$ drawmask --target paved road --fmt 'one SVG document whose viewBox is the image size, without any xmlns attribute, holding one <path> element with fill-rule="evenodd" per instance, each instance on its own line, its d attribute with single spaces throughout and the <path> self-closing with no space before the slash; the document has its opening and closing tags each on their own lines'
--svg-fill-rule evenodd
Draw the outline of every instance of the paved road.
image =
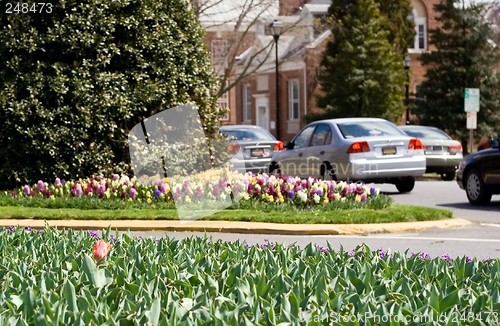
<svg viewBox="0 0 500 326">
<path fill-rule="evenodd" d="M 411 193 L 405 194 L 399 194 L 394 186 L 385 184 L 377 185 L 382 191 L 392 196 L 396 203 L 442 208 L 453 211 L 456 217 L 463 218 L 475 222 L 496 223 L 500 223 L 500 195 L 493 196 L 491 204 L 487 206 L 483 206 L 479 207 L 470 205 L 468 201 L 464 190 L 460 189 L 456 181 L 449 182 L 441 181 L 417 181 L 414 189 Z"/>
</svg>

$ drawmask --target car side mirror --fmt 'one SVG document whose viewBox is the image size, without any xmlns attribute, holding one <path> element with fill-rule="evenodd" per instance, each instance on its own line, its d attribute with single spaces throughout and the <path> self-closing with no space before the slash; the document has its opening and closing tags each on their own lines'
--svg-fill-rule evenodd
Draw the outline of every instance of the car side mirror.
<svg viewBox="0 0 500 326">
<path fill-rule="evenodd" d="M 489 144 L 491 148 L 499 148 L 500 146 L 500 140 L 498 138 L 494 138 L 489 140 Z"/>
<path fill-rule="evenodd" d="M 285 142 L 284 147 L 286 149 L 290 150 L 294 148 L 294 143 L 292 142 Z"/>
</svg>

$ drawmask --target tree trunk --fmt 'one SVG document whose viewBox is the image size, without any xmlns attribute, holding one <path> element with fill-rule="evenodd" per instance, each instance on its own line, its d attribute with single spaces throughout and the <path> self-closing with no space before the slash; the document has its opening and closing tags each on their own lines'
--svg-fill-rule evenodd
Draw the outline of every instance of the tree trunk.
<svg viewBox="0 0 500 326">
<path fill-rule="evenodd" d="M 464 157 L 468 155 L 469 153 L 468 148 L 469 144 L 469 140 L 467 139 L 462 139 L 461 142 L 463 150 L 463 155 Z"/>
</svg>

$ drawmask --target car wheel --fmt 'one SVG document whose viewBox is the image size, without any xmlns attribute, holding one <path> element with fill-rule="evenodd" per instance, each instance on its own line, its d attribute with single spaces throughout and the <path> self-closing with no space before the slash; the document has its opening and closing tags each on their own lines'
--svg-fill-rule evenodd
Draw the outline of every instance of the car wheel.
<svg viewBox="0 0 500 326">
<path fill-rule="evenodd" d="M 407 193 L 412 191 L 414 187 L 415 183 L 415 178 L 413 177 L 408 177 L 404 179 L 396 181 L 395 185 L 397 189 L 400 193 Z"/>
<path fill-rule="evenodd" d="M 329 163 L 327 162 L 324 163 L 323 162 L 320 168 L 320 176 L 322 180 L 328 181 L 332 180 L 336 180 L 335 174 L 333 169 Z"/>
<path fill-rule="evenodd" d="M 474 168 L 469 171 L 465 180 L 465 188 L 468 200 L 471 204 L 476 205 L 483 205 L 487 204 L 491 201 L 492 195 L 490 192 L 488 192 L 485 186 L 480 173 L 477 169 Z"/>
<path fill-rule="evenodd" d="M 281 170 L 276 162 L 272 162 L 269 169 L 269 174 L 272 175 L 277 175 L 281 174 Z"/>
<path fill-rule="evenodd" d="M 456 173 L 454 172 L 449 172 L 447 173 L 442 173 L 441 175 L 441 179 L 445 181 L 453 181 L 455 179 Z"/>
</svg>

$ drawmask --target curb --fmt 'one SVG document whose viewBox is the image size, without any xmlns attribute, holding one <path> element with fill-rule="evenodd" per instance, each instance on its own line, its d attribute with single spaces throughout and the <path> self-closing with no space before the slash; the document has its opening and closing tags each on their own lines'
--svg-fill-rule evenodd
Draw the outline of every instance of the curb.
<svg viewBox="0 0 500 326">
<path fill-rule="evenodd" d="M 49 226 L 63 229 L 84 230 L 94 230 L 105 229 L 109 227 L 113 230 L 122 231 L 140 231 L 144 232 L 153 231 L 178 232 L 201 232 L 224 233 L 256 234 L 291 235 L 354 235 L 378 233 L 395 233 L 412 232 L 435 228 L 446 229 L 467 226 L 475 223 L 463 219 L 453 218 L 453 219 L 434 221 L 367 224 L 289 224 L 242 222 L 212 221 L 190 221 L 186 222 L 176 221 L 169 221 L 105 220 L 101 221 L 91 220 L 51 220 L 47 221 L 30 219 L 0 219 L 0 227 L 18 226 L 23 228 L 28 226 L 34 229 L 44 229 L 46 221 Z"/>
</svg>

